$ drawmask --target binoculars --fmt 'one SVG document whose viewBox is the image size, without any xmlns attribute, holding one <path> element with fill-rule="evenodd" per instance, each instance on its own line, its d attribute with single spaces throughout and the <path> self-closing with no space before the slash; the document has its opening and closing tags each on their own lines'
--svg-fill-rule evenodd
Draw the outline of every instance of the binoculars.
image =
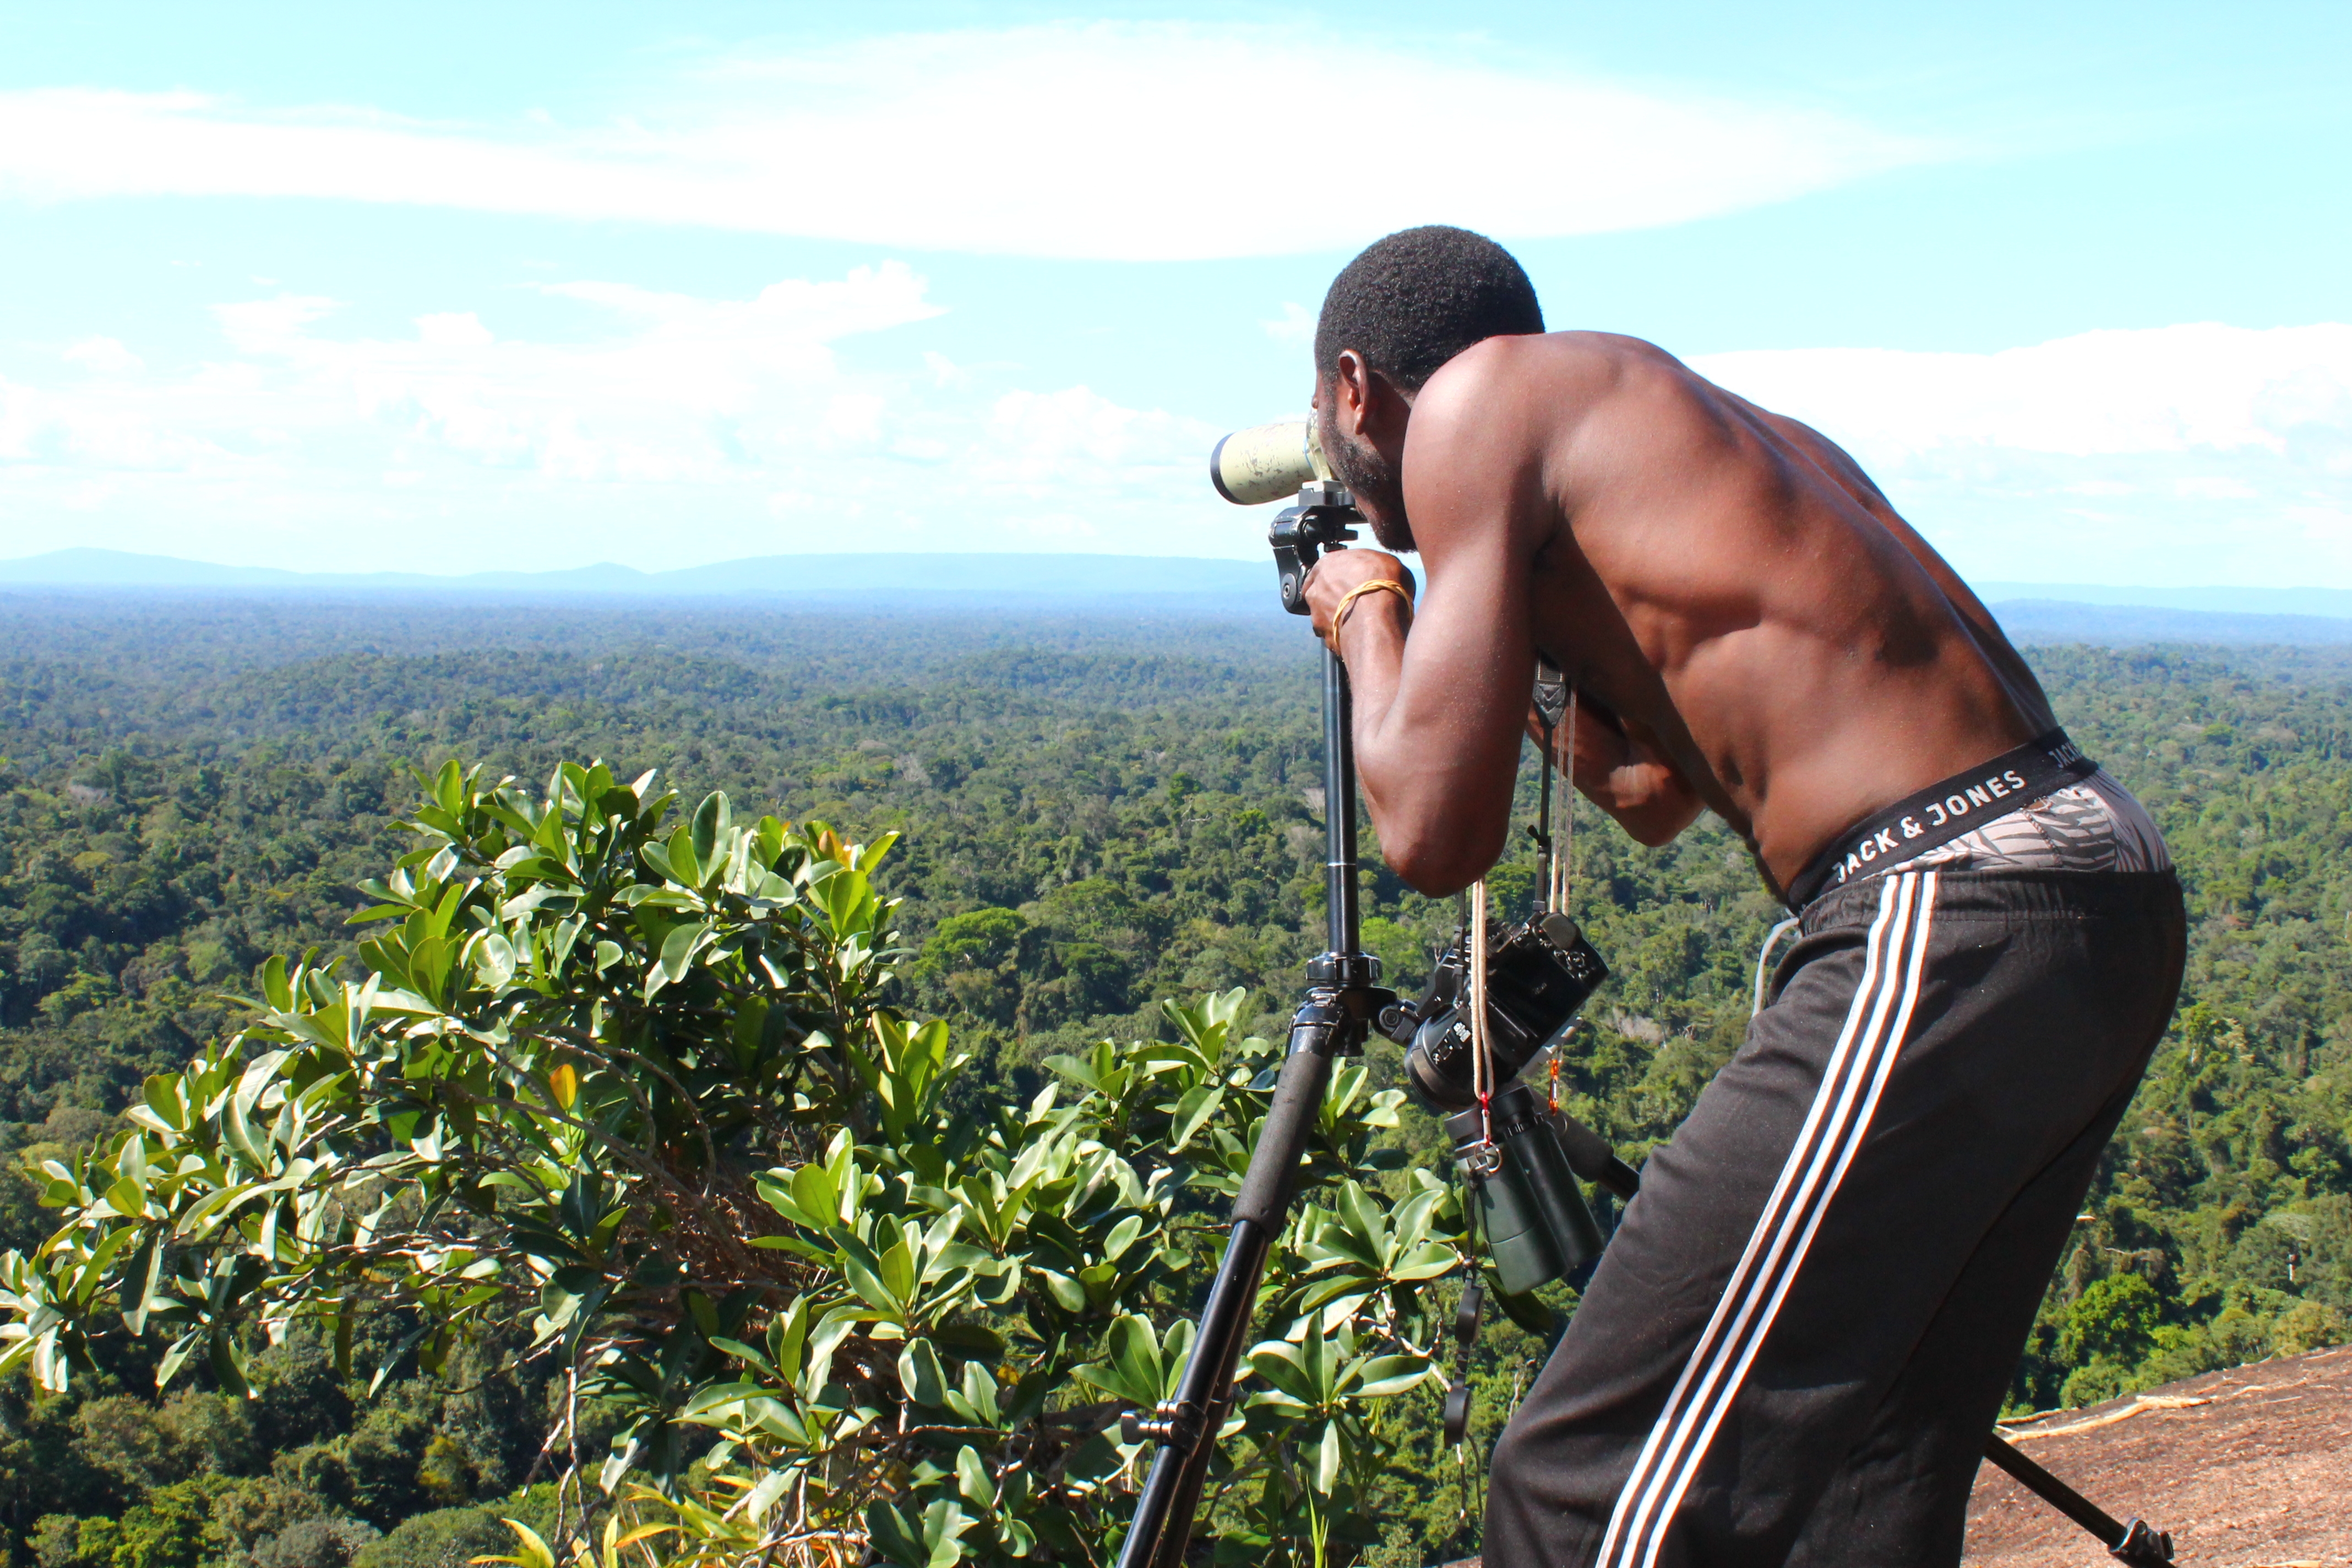
<svg viewBox="0 0 2352 1568">
<path fill-rule="evenodd" d="M 1517 1296 L 1570 1273 L 1601 1254 L 1605 1239 L 1570 1167 L 1557 1117 L 1525 1082 L 1514 1081 L 1494 1098 L 1486 1117 L 1475 1107 L 1446 1118 L 1444 1125 L 1475 1207 L 1501 1291 Z"/>
</svg>

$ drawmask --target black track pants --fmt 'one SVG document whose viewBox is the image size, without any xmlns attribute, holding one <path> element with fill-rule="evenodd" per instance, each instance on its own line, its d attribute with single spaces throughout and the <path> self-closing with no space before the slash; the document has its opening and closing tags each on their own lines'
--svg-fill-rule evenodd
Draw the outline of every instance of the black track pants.
<svg viewBox="0 0 2352 1568">
<path fill-rule="evenodd" d="M 1733 1568 L 1789 1563 L 1928 1568 L 1958 1563 L 1971 1479 L 2028 1330 L 2100 1156 L 2171 1013 L 2185 956 L 2183 904 L 2173 873 L 1894 872 L 1821 899 L 1775 976 L 1775 995 L 1671 1142 L 1657 1149 L 1561 1342 L 1498 1443 L 1492 1460 L 1484 1542 L 1487 1568 Z"/>
</svg>

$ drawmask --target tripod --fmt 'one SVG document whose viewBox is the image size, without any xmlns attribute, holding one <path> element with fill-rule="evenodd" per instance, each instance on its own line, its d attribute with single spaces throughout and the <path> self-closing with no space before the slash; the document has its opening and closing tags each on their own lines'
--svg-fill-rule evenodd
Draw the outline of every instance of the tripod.
<svg viewBox="0 0 2352 1568">
<path fill-rule="evenodd" d="M 1307 964 L 1308 994 L 1293 1016 L 1286 1056 L 1267 1114 L 1233 1208 L 1228 1245 L 1212 1287 L 1175 1398 L 1147 1417 L 1129 1416 L 1123 1424 L 1129 1441 L 1156 1439 L 1158 1445 L 1119 1562 L 1119 1568 L 1179 1568 L 1187 1549 L 1216 1433 L 1231 1409 L 1234 1372 L 1249 1331 L 1256 1290 L 1268 1252 L 1284 1227 L 1301 1158 L 1317 1122 L 1335 1057 L 1358 1054 L 1381 1011 L 1398 1001 L 1394 993 L 1379 985 L 1379 962 L 1360 949 L 1356 795 L 1349 689 L 1345 666 L 1327 646 L 1322 652 L 1328 950 Z M 1361 519 L 1346 489 L 1327 480 L 1302 487 L 1299 504 L 1280 513 L 1270 532 L 1286 609 L 1305 614 L 1304 580 L 1323 548 L 1342 546 Z"/>
<path fill-rule="evenodd" d="M 1360 950 L 1356 787 L 1349 688 L 1345 666 L 1328 644 L 1322 650 L 1328 950 L 1307 963 L 1307 994 L 1294 1015 L 1274 1096 L 1233 1208 L 1227 1247 L 1211 1288 L 1175 1397 L 1147 1415 L 1131 1412 L 1121 1420 L 1128 1442 L 1154 1441 L 1156 1447 L 1118 1568 L 1181 1568 L 1202 1494 L 1215 1437 L 1231 1410 L 1236 1371 L 1266 1258 L 1286 1223 L 1300 1163 L 1317 1122 L 1335 1057 L 1358 1055 L 1381 1012 L 1399 999 L 1379 983 L 1379 962 Z M 1346 547 L 1363 520 L 1344 487 L 1322 479 L 1302 486 L 1297 504 L 1279 514 L 1269 531 L 1283 605 L 1292 614 L 1306 614 L 1305 579 L 1323 550 Z M 1987 1437 L 1987 1458 L 2102 1541 L 2116 1559 L 2140 1568 L 2172 1568 L 2171 1540 L 2137 1519 L 2120 1523 L 1993 1433 Z M 1631 1200 L 1639 1184 L 1638 1173 L 1611 1155 L 1582 1173 Z"/>
</svg>

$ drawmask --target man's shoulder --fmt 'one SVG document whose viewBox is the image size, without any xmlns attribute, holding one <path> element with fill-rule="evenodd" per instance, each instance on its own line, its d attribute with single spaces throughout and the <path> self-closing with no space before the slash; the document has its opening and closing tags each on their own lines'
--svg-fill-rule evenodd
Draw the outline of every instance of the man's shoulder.
<svg viewBox="0 0 2352 1568">
<path fill-rule="evenodd" d="M 1694 375 L 1672 355 L 1645 341 L 1620 334 L 1580 331 L 1491 337 L 1460 353 L 1431 377 L 1414 401 L 1413 422 L 1423 446 L 1451 445 L 1463 438 L 1480 447 L 1508 439 L 1548 447 L 1628 393 L 1643 403 L 1642 389 L 1678 395 Z"/>
<path fill-rule="evenodd" d="M 1416 401 L 1416 414 L 1423 405 L 1491 407 L 1496 400 L 1521 391 L 1553 393 L 1577 386 L 1597 392 L 1628 378 L 1661 372 L 1688 375 L 1681 362 L 1657 345 L 1632 336 L 1592 331 L 1569 331 L 1539 334 L 1500 335 L 1483 340 L 1453 357 L 1430 378 Z"/>
</svg>

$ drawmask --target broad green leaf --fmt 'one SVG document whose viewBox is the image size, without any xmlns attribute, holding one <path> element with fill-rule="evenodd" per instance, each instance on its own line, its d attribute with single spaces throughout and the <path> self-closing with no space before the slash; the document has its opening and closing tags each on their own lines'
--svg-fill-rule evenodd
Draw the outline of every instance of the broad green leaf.
<svg viewBox="0 0 2352 1568">
<path fill-rule="evenodd" d="M 960 1393 L 970 1413 L 968 1417 L 990 1425 L 996 1425 L 1000 1419 L 996 1379 L 977 1359 L 964 1363 Z"/>
<path fill-rule="evenodd" d="M 723 794 L 712 793 L 700 803 L 693 816 L 690 826 L 690 842 L 695 861 L 706 879 L 713 864 L 719 841 L 728 826 L 729 809 L 727 798 Z"/>
<path fill-rule="evenodd" d="M 997 1503 L 998 1490 L 977 1450 L 967 1443 L 958 1450 L 955 1466 L 960 1493 L 964 1500 L 982 1511 L 992 1510 Z"/>
<path fill-rule="evenodd" d="M 1130 1214 L 1120 1220 L 1114 1227 L 1102 1244 L 1102 1256 L 1108 1259 L 1115 1260 L 1124 1256 L 1141 1234 L 1142 1219 L 1140 1215 Z"/>
<path fill-rule="evenodd" d="M 557 1560 L 553 1552 L 537 1532 L 517 1521 L 509 1518 L 501 1520 L 518 1537 L 514 1554 L 478 1556 L 467 1560 L 471 1564 L 508 1564 L 512 1568 L 557 1568 Z"/>
<path fill-rule="evenodd" d="M 844 1274 L 854 1290 L 869 1305 L 887 1315 L 892 1321 L 903 1321 L 908 1304 L 904 1295 L 893 1289 L 886 1279 L 882 1263 L 867 1247 L 856 1237 L 844 1235 L 838 1237 Z"/>
<path fill-rule="evenodd" d="M 1204 1082 L 1189 1090 L 1179 1100 L 1171 1128 L 1170 1149 L 1171 1152 L 1184 1150 L 1197 1132 L 1215 1116 L 1223 1107 L 1224 1095 L 1223 1086 Z"/>
<path fill-rule="evenodd" d="M 1273 1387 L 1310 1407 L 1321 1404 L 1311 1371 L 1303 1364 L 1300 1350 L 1284 1342 L 1271 1340 L 1253 1348 L 1248 1356 L 1253 1369 Z"/>
<path fill-rule="evenodd" d="M 1073 1312 L 1084 1311 L 1087 1293 L 1077 1281 L 1064 1274 L 1051 1269 L 1041 1268 L 1036 1271 L 1043 1279 L 1053 1300 L 1065 1310 Z"/>
<path fill-rule="evenodd" d="M 947 1387 L 945 1373 L 935 1351 L 929 1340 L 918 1337 L 909 1342 L 898 1359 L 898 1369 L 902 1391 L 918 1405 L 934 1407 L 943 1405 Z"/>
<path fill-rule="evenodd" d="M 1414 1355 L 1391 1355 L 1366 1359 L 1352 1369 L 1354 1380 L 1347 1390 L 1353 1395 L 1368 1398 L 1386 1397 L 1404 1392 L 1430 1379 L 1436 1369 L 1427 1358 Z"/>
</svg>

